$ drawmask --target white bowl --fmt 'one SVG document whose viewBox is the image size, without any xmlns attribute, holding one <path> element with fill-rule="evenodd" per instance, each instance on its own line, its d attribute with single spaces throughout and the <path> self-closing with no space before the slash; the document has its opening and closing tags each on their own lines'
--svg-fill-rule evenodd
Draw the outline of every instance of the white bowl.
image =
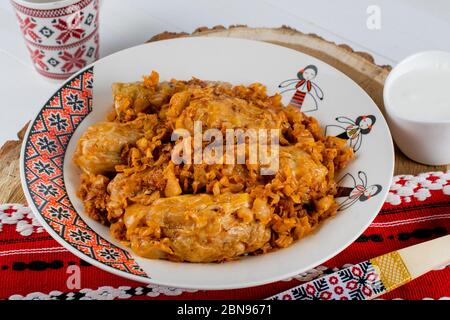
<svg viewBox="0 0 450 320">
<path fill-rule="evenodd" d="M 428 165 L 444 165 L 450 163 L 450 121 L 445 119 L 438 119 L 434 120 L 426 119 L 420 120 L 407 118 L 398 111 L 391 98 L 391 90 L 393 85 L 402 75 L 415 70 L 424 69 L 431 70 L 443 65 L 450 66 L 450 53 L 439 51 L 427 51 L 412 55 L 399 63 L 391 72 L 386 80 L 384 90 L 384 102 L 387 119 L 394 139 L 398 146 L 404 154 L 413 160 Z M 432 109 L 432 105 L 423 107 Z M 448 106 L 450 109 L 450 100 Z M 436 94 L 431 92 L 428 94 Z"/>
</svg>

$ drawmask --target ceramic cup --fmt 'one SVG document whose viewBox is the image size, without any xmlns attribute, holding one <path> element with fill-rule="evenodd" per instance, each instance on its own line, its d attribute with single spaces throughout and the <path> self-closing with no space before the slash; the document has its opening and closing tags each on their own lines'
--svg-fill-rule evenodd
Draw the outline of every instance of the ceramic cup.
<svg viewBox="0 0 450 320">
<path fill-rule="evenodd" d="M 420 70 L 438 70 L 435 68 L 450 68 L 450 53 L 439 51 L 426 51 L 410 56 L 398 64 L 391 72 L 386 80 L 384 90 L 384 99 L 386 115 L 394 140 L 403 153 L 414 161 L 429 165 L 445 165 L 450 163 L 450 121 L 445 119 L 424 119 L 420 120 L 416 119 L 409 119 L 402 115 L 397 111 L 395 103 L 392 102 L 391 93 L 391 89 L 394 83 L 403 75 L 409 72 Z M 425 112 L 434 106 L 431 104 L 423 106 L 423 112 Z M 427 94 L 436 94 L 436 92 L 430 92 Z M 450 110 L 450 101 L 448 101 L 448 107 Z"/>
<path fill-rule="evenodd" d="M 66 79 L 87 65 L 98 59 L 99 55 L 99 0 L 10 0 L 16 13 L 25 42 L 36 70 L 45 77 L 58 80 Z"/>
</svg>

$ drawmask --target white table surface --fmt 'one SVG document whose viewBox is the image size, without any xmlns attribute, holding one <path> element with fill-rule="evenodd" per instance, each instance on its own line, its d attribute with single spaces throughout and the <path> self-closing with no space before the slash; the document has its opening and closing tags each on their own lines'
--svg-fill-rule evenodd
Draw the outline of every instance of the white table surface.
<svg viewBox="0 0 450 320">
<path fill-rule="evenodd" d="M 315 33 L 329 40 L 350 45 L 356 50 L 362 50 L 370 53 L 374 56 L 377 63 L 394 65 L 404 57 L 419 51 L 436 49 L 450 51 L 450 1 L 444 0 L 256 0 L 103 0 L 101 15 L 101 55 L 105 56 L 122 49 L 142 43 L 154 35 L 164 31 L 189 32 L 200 26 L 243 24 L 254 27 L 278 27 L 282 25 L 288 25 L 301 31 Z M 8 139 L 15 139 L 17 131 L 33 116 L 59 85 L 47 81 L 34 71 L 24 45 L 10 1 L 0 0 L 0 146 Z M 371 5 L 378 5 L 381 11 L 381 29 L 371 31 L 367 26 L 367 8 Z"/>
</svg>

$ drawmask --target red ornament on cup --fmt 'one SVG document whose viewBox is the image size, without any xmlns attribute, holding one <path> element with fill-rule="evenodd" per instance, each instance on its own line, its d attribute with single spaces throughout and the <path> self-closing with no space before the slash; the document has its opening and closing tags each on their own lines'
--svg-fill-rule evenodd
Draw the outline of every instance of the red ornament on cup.
<svg viewBox="0 0 450 320">
<path fill-rule="evenodd" d="M 37 0 L 10 0 L 15 9 L 21 31 L 31 58 L 36 69 L 40 74 L 48 78 L 59 80 L 64 80 L 99 58 L 99 0 L 61 0 L 57 1 Z"/>
</svg>

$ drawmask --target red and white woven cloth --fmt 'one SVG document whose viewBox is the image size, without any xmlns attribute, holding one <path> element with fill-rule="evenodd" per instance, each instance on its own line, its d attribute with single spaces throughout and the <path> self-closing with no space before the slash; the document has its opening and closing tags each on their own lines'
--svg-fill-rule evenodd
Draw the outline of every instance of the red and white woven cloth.
<svg viewBox="0 0 450 320">
<path fill-rule="evenodd" d="M 376 219 L 358 240 L 337 256 L 308 272 L 288 280 L 253 288 L 223 291 L 195 291 L 144 284 L 124 279 L 101 270 L 82 261 L 62 247 L 45 232 L 28 208 L 18 205 L 0 205 L 0 299 L 52 299 L 63 300 L 86 299 L 248 299 L 262 299 L 323 275 L 382 254 L 448 234 L 450 230 L 450 170 L 446 173 L 440 172 L 425 173 L 415 176 L 395 176 L 389 195 L 383 208 Z M 450 267 L 444 267 L 439 270 L 435 270 L 392 292 L 381 297 L 384 299 L 450 299 Z M 72 277 L 77 273 L 81 276 L 77 278 Z"/>
</svg>

